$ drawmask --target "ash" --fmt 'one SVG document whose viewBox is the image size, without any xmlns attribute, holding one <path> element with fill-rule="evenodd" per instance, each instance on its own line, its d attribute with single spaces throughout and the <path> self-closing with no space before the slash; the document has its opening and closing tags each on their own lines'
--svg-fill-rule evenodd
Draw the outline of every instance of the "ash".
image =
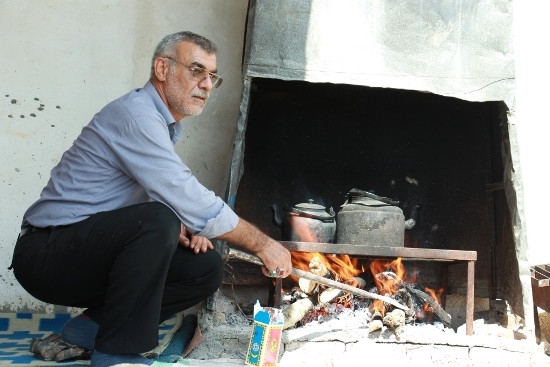
<svg viewBox="0 0 550 367">
<path fill-rule="evenodd" d="M 198 310 L 198 327 L 202 333 L 203 339 L 197 347 L 189 354 L 188 358 L 202 360 L 229 359 L 245 359 L 252 331 L 253 318 L 252 313 L 252 304 L 245 306 L 240 305 L 235 299 L 234 295 L 227 296 L 221 293 L 215 296 L 215 310 L 211 311 L 203 307 Z"/>
<path fill-rule="evenodd" d="M 352 309 L 337 303 L 332 303 L 320 306 L 311 311 L 300 321 L 299 326 L 304 327 L 324 324 L 328 327 L 341 327 L 345 328 L 351 325 L 355 327 L 368 327 L 368 326 L 373 315 L 368 308 L 362 308 Z"/>
<path fill-rule="evenodd" d="M 373 330 L 373 313 L 368 309 L 369 302 L 362 303 L 356 300 L 352 307 L 345 307 L 341 304 L 335 303 L 317 305 L 311 310 L 308 322 L 300 321 L 284 330 L 282 342 L 286 345 L 291 345 L 305 343 L 341 341 L 345 343 L 354 343 L 368 339 L 377 343 L 386 343 L 437 344 L 451 346 L 468 346 L 477 345 L 514 351 L 526 349 L 525 336 L 521 334 L 523 323 L 511 324 L 516 318 L 504 311 L 493 310 L 487 314 L 476 313 L 474 324 L 474 336 L 467 336 L 464 324 L 454 329 L 439 321 L 424 321 L 423 317 L 416 318 L 415 322 L 404 324 L 397 334 L 395 329 L 383 323 L 379 329 Z M 204 338 L 187 358 L 201 360 L 232 359 L 245 360 L 252 332 L 253 316 L 252 317 L 253 303 L 249 301 L 237 302 L 234 293 L 218 295 L 214 312 L 202 307 L 197 311 L 199 328 Z M 290 305 L 283 302 L 282 309 Z M 507 320 L 507 324 L 503 325 L 503 318 Z"/>
</svg>

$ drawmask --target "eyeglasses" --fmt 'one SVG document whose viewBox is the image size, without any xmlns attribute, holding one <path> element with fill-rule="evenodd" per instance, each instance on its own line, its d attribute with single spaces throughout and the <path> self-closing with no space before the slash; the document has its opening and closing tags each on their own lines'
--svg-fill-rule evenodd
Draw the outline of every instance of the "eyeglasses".
<svg viewBox="0 0 550 367">
<path fill-rule="evenodd" d="M 210 76 L 211 82 L 212 80 L 213 87 L 218 88 L 222 84 L 223 80 L 221 76 L 217 74 L 212 73 L 201 67 L 195 66 L 188 66 L 176 60 L 169 57 L 163 57 L 176 63 L 184 66 L 190 70 L 193 79 L 197 81 L 201 81 Z"/>
</svg>

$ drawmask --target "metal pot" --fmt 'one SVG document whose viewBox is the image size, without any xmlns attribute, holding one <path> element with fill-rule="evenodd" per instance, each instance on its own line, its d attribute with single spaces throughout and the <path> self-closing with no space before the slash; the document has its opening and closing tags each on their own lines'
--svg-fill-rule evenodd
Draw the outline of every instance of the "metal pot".
<svg viewBox="0 0 550 367">
<path fill-rule="evenodd" d="M 289 207 L 283 209 L 284 213 L 280 214 L 276 204 L 270 205 L 273 212 L 272 219 L 273 223 L 281 229 L 282 240 L 287 241 L 308 242 L 329 243 L 333 243 L 336 231 L 335 211 L 331 208 L 327 210 L 324 206 L 315 203 L 310 199 L 308 203 L 302 203 Z"/>
<path fill-rule="evenodd" d="M 356 189 L 352 189 L 348 194 L 346 202 L 341 207 L 337 216 L 337 226 L 336 243 L 373 246 L 400 247 L 404 247 L 404 242 L 405 230 L 413 228 L 416 223 L 416 205 L 412 205 L 411 218 L 406 221 L 402 209 L 397 206 L 399 202 L 364 191 Z"/>
</svg>

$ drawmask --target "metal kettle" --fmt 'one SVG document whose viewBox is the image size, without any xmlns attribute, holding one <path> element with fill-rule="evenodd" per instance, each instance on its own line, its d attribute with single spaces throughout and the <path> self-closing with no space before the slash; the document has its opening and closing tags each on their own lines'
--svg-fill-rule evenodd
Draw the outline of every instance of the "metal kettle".
<svg viewBox="0 0 550 367">
<path fill-rule="evenodd" d="M 306 242 L 329 243 L 333 243 L 336 231 L 336 224 L 335 213 L 332 207 L 327 210 L 323 205 L 315 204 L 311 198 L 307 203 L 300 203 L 283 209 L 284 213 L 280 213 L 276 204 L 270 205 L 273 213 L 272 218 L 273 223 L 281 229 L 282 240 L 287 241 Z"/>
<path fill-rule="evenodd" d="M 399 206 L 399 202 L 388 198 L 379 196 L 372 193 L 357 189 L 353 189 L 348 193 L 346 201 L 338 212 L 337 221 L 338 230 L 336 236 L 336 243 L 366 245 L 376 247 L 380 246 L 393 247 L 404 247 L 405 230 L 412 229 L 416 223 L 416 213 L 417 205 L 412 205 L 411 209 L 410 218 L 406 220 L 402 210 Z"/>
</svg>

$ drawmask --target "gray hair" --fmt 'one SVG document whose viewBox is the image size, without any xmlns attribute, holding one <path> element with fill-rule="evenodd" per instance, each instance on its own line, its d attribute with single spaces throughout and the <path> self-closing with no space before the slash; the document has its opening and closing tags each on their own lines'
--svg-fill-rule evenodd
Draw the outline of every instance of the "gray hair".
<svg viewBox="0 0 550 367">
<path fill-rule="evenodd" d="M 156 47 L 152 58 L 151 73 L 152 77 L 154 73 L 154 62 L 157 57 L 168 57 L 176 60 L 176 47 L 183 41 L 189 41 L 199 46 L 209 54 L 214 54 L 218 51 L 216 45 L 208 39 L 202 36 L 189 31 L 183 31 L 165 36 Z"/>
</svg>

